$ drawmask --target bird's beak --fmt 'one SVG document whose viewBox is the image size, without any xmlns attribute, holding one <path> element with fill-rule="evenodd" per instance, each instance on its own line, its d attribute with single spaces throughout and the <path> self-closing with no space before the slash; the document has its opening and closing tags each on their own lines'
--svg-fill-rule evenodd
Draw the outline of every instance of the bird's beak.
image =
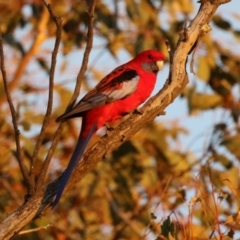
<svg viewBox="0 0 240 240">
<path fill-rule="evenodd" d="M 158 68 L 159 72 L 163 67 L 164 63 L 162 60 L 160 60 L 156 62 L 156 64 Z"/>
</svg>

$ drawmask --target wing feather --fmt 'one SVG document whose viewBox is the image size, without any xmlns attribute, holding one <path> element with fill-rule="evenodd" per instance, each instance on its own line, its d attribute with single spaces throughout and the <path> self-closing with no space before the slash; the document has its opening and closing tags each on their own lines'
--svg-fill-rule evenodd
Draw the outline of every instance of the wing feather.
<svg viewBox="0 0 240 240">
<path fill-rule="evenodd" d="M 140 78 L 136 70 L 132 69 L 127 69 L 123 67 L 119 67 L 112 72 L 108 75 L 93 89 L 84 96 L 69 112 L 65 113 L 58 118 L 57 117 L 57 121 L 63 121 L 75 117 L 79 117 L 84 112 L 96 108 L 105 104 L 113 102 L 117 100 L 123 99 L 127 97 L 133 93 L 137 89 L 138 83 Z"/>
</svg>

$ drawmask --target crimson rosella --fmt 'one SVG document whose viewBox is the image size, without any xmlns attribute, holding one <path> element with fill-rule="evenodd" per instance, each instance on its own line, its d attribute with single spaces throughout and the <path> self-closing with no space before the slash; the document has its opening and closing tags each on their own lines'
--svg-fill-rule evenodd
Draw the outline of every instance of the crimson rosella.
<svg viewBox="0 0 240 240">
<path fill-rule="evenodd" d="M 135 109 L 149 97 L 155 85 L 157 74 L 159 70 L 163 67 L 164 56 L 161 52 L 154 50 L 145 50 L 130 61 L 118 67 L 106 76 L 98 83 L 96 87 L 89 92 L 69 111 L 60 116 L 56 121 L 64 121 L 71 118 L 82 117 L 82 126 L 80 135 L 74 151 L 67 167 L 62 176 L 60 184 L 55 198 L 52 207 L 56 206 L 70 177 L 72 172 L 82 157 L 92 137 L 99 128 L 108 123 L 111 123 L 119 119 L 127 113 Z"/>
</svg>

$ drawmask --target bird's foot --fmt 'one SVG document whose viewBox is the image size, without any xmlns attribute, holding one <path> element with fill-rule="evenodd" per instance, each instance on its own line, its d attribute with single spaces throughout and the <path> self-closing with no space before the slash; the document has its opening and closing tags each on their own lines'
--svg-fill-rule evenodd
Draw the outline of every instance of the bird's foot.
<svg viewBox="0 0 240 240">
<path fill-rule="evenodd" d="M 107 134 L 113 131 L 114 129 L 114 127 L 109 125 L 108 123 L 105 124 L 106 128 L 106 132 Z"/>
<path fill-rule="evenodd" d="M 143 112 L 139 109 L 135 109 L 133 112 L 134 114 L 143 115 Z"/>
</svg>

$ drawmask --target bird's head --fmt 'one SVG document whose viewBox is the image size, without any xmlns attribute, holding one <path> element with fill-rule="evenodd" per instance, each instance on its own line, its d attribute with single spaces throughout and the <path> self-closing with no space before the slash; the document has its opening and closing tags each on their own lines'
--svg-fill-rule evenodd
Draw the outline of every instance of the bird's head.
<svg viewBox="0 0 240 240">
<path fill-rule="evenodd" d="M 164 63 L 165 57 L 162 53 L 156 50 L 146 50 L 137 55 L 134 59 L 134 61 L 142 66 L 143 70 L 147 71 L 148 72 L 152 72 L 156 74 L 156 73 L 162 69 Z"/>
</svg>

